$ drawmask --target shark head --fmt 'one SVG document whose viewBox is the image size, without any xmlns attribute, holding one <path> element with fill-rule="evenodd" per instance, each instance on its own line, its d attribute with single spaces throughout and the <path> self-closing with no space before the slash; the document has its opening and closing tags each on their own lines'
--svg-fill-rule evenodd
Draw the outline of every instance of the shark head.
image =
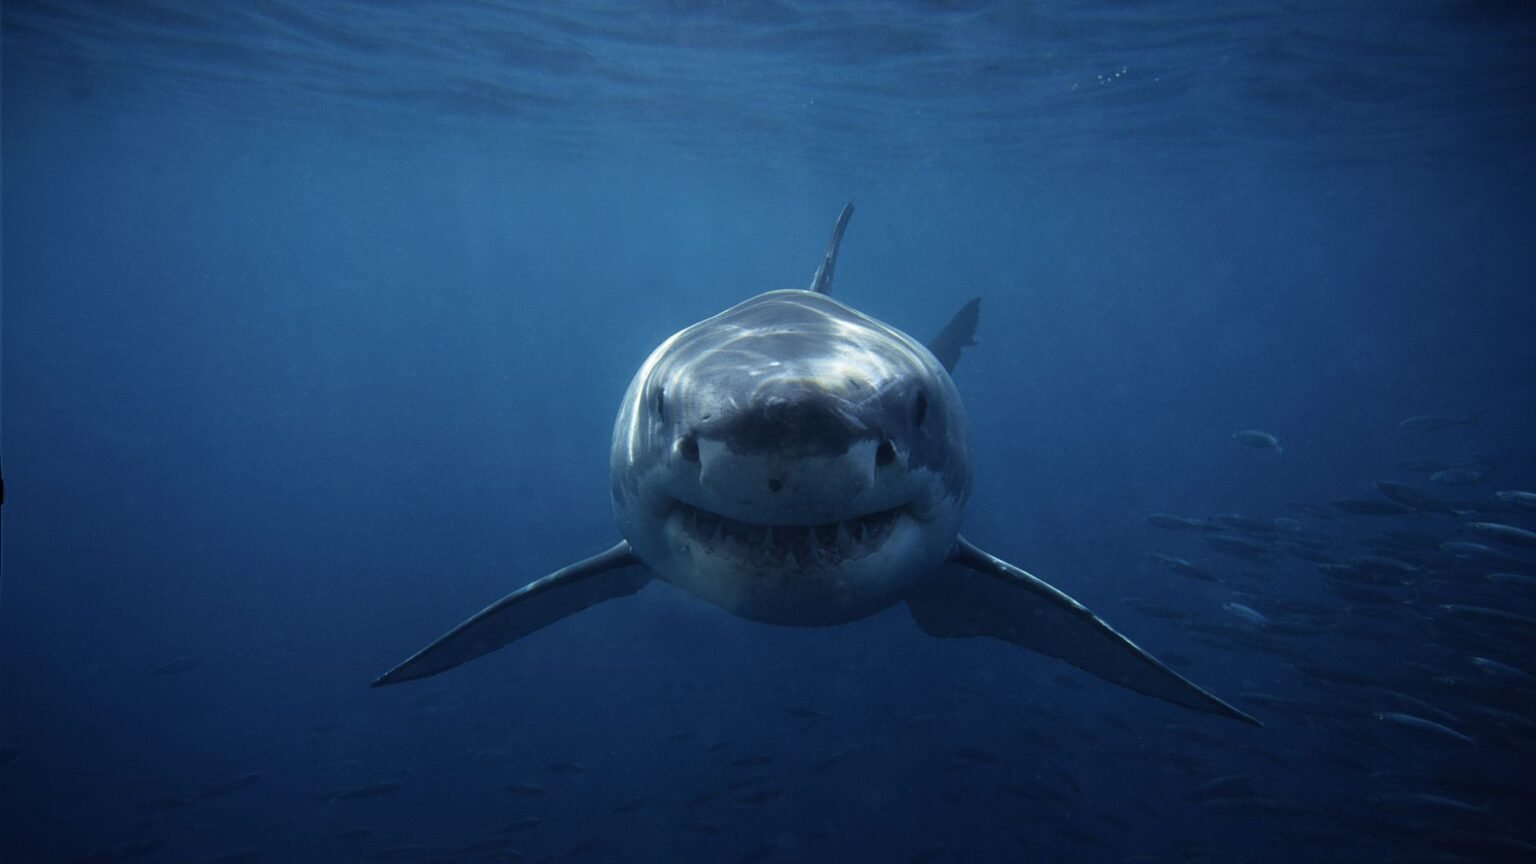
<svg viewBox="0 0 1536 864">
<path fill-rule="evenodd" d="M 842 623 L 869 615 L 896 602 L 915 581 L 937 570 L 953 550 L 970 481 L 966 416 L 950 376 L 923 344 L 820 293 L 778 290 L 756 297 L 675 334 L 655 350 L 631 382 L 615 425 L 611 457 L 612 494 L 620 528 L 637 558 L 665 579 L 741 617 L 773 623 L 810 625 Z"/>
</svg>

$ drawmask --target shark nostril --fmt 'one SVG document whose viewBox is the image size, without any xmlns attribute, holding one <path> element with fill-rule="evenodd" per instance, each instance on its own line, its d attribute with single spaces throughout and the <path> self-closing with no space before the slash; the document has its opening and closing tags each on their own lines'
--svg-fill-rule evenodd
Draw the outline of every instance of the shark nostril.
<svg viewBox="0 0 1536 864">
<path fill-rule="evenodd" d="M 883 467 L 890 464 L 895 460 L 896 454 L 894 446 L 892 442 L 888 440 L 882 442 L 877 449 L 875 456 L 877 467 Z"/>
<path fill-rule="evenodd" d="M 698 443 L 694 435 L 690 434 L 682 436 L 678 439 L 675 446 L 677 454 L 686 461 L 697 463 L 700 458 Z"/>
<path fill-rule="evenodd" d="M 783 486 L 783 482 L 778 478 L 770 478 L 767 485 L 770 492 L 776 493 L 782 490 Z"/>
</svg>

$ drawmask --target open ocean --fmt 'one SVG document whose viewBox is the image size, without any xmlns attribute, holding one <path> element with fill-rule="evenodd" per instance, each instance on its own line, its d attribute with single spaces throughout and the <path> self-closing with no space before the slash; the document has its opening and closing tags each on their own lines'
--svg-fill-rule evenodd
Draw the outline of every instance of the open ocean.
<svg viewBox="0 0 1536 864">
<path fill-rule="evenodd" d="M 1536 5 L 1508 0 L 1193 2 L 682 0 L 563 2 L 300 0 L 6 2 L 3 7 L 3 312 L 3 572 L 0 584 L 0 863 L 27 864 L 798 862 L 1186 864 L 1536 862 L 1536 176 Z M 926 341 L 975 296 L 980 326 L 954 377 L 968 412 L 974 479 L 962 529 L 968 539 L 1066 591 L 1169 666 L 1262 722 L 1262 728 L 1166 704 L 1002 640 L 929 637 L 901 604 L 841 627 L 782 627 L 738 618 L 659 580 L 438 676 L 376 689 L 369 682 L 498 597 L 618 541 L 609 483 L 609 443 L 626 385 L 652 349 L 677 330 L 767 290 L 807 287 L 841 207 L 854 201 L 833 297 Z"/>
</svg>

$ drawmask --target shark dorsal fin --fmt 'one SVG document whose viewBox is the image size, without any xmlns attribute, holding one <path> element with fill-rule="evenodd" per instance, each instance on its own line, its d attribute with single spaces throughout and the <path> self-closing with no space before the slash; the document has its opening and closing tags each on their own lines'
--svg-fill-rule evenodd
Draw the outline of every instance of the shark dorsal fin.
<svg viewBox="0 0 1536 864">
<path fill-rule="evenodd" d="M 964 305 L 952 318 L 939 334 L 933 338 L 927 346 L 948 372 L 953 373 L 964 348 L 975 345 L 974 336 L 978 325 L 980 298 L 975 298 Z"/>
<path fill-rule="evenodd" d="M 854 204 L 850 201 L 843 209 L 837 221 L 821 262 L 816 271 L 808 290 L 815 293 L 830 294 L 832 280 L 839 247 L 854 209 Z"/>
</svg>

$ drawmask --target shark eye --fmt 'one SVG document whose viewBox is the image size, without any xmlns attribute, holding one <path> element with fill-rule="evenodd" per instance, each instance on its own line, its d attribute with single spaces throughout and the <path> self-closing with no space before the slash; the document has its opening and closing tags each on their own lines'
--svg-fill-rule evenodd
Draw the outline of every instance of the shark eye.
<svg viewBox="0 0 1536 864">
<path fill-rule="evenodd" d="M 882 467 L 891 464 L 895 459 L 896 455 L 894 446 L 891 441 L 886 440 L 879 445 L 875 454 L 877 467 Z"/>
<path fill-rule="evenodd" d="M 925 420 L 928 410 L 928 401 L 925 391 L 919 390 L 915 400 L 913 412 L 913 424 L 914 428 L 921 427 Z"/>
<path fill-rule="evenodd" d="M 665 403 L 664 388 L 657 387 L 654 393 L 654 410 L 658 418 L 665 421 Z"/>
<path fill-rule="evenodd" d="M 690 434 L 679 438 L 676 443 L 676 451 L 679 456 L 687 461 L 694 462 L 698 462 L 700 457 L 697 439 L 694 435 Z"/>
</svg>

